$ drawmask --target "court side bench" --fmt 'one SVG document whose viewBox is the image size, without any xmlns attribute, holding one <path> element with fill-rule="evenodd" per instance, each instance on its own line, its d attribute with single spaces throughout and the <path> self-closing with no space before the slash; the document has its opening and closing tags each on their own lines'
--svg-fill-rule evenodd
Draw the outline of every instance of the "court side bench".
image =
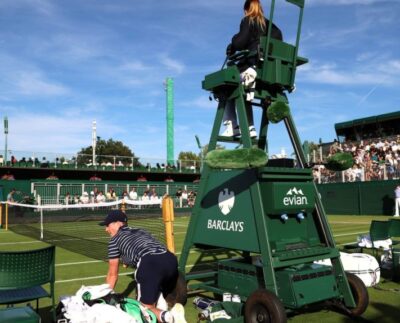
<svg viewBox="0 0 400 323">
<path fill-rule="evenodd" d="M 4 251 L 0 252 L 0 304 L 4 304 L 11 305 L 36 300 L 36 311 L 38 311 L 39 303 L 39 299 L 47 297 L 51 298 L 52 302 L 52 309 L 53 319 L 55 322 L 55 302 L 54 298 L 55 272 L 55 246 L 50 246 L 45 248 L 26 251 Z M 10 315 L 18 315 L 17 312 L 19 309 L 22 316 L 26 316 L 26 312 L 22 311 L 21 308 L 14 308 L 15 312 L 12 308 L 0 311 L 0 322 L 3 322 L 2 314 L 5 318 Z M 42 286 L 49 284 L 49 292 Z M 21 316 L 21 322 L 25 322 Z"/>
<path fill-rule="evenodd" d="M 347 244 L 343 246 L 345 250 L 358 250 L 363 253 L 363 249 L 372 249 L 375 256 L 377 256 L 380 249 L 374 246 L 374 242 L 381 240 L 386 240 L 393 237 L 393 235 L 398 233 L 394 233 L 394 227 L 397 231 L 397 221 L 400 223 L 400 221 L 395 220 L 395 222 L 390 221 L 386 221 L 372 220 L 370 225 L 369 232 L 370 240 L 371 238 L 372 248 L 363 247 L 358 245 L 358 243 Z M 398 241 L 393 241 L 393 244 L 398 244 Z"/>
</svg>

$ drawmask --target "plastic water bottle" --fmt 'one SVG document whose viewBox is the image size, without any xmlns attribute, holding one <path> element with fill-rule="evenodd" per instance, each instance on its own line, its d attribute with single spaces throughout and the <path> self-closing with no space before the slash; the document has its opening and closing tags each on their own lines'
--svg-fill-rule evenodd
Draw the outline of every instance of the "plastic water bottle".
<svg viewBox="0 0 400 323">
<path fill-rule="evenodd" d="M 282 221 L 286 222 L 288 219 L 288 215 L 286 214 L 282 214 L 280 218 L 281 218 Z"/>
<path fill-rule="evenodd" d="M 300 221 L 305 219 L 303 218 L 305 218 L 303 213 L 301 212 L 297 214 L 297 219 Z"/>
<path fill-rule="evenodd" d="M 235 294 L 233 295 L 232 296 L 232 302 L 240 303 L 241 301 L 241 299 L 239 295 Z"/>
</svg>

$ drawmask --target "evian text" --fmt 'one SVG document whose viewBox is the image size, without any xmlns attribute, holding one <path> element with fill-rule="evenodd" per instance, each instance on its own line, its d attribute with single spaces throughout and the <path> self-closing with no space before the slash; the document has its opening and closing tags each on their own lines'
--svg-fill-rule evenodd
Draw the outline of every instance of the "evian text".
<svg viewBox="0 0 400 323">
<path fill-rule="evenodd" d="M 285 206 L 292 205 L 301 205 L 308 204 L 308 202 L 306 196 L 294 196 L 290 197 L 284 197 L 283 202 L 283 203 Z"/>
</svg>

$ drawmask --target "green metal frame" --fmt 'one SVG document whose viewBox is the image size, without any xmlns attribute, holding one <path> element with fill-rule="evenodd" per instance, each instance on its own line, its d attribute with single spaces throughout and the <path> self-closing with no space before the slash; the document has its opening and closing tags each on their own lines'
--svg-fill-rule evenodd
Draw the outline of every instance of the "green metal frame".
<svg viewBox="0 0 400 323">
<path fill-rule="evenodd" d="M 317 282 L 332 289 L 327 295 L 337 298 L 348 308 L 354 308 L 356 305 L 346 278 L 326 215 L 304 153 L 292 116 L 290 112 L 283 120 L 301 169 L 262 167 L 257 169 L 237 170 L 216 170 L 204 165 L 197 199 L 190 221 L 179 263 L 180 271 L 184 273 L 191 289 L 198 288 L 220 293 L 227 291 L 237 293 L 245 299 L 249 296 L 248 286 L 258 285 L 272 291 L 282 300 L 286 300 L 288 308 L 297 308 L 309 302 L 315 302 L 324 295 L 313 282 L 293 283 L 292 287 L 308 290 L 308 296 L 301 302 L 291 304 L 292 294 L 285 282 L 287 277 L 303 276 L 310 277 L 310 273 L 321 272 Z M 271 38 L 270 32 L 266 37 L 261 39 L 262 55 L 257 67 L 255 99 L 251 106 L 262 108 L 259 140 L 251 139 L 245 111 L 245 90 L 240 81 L 240 74 L 233 61 L 242 55 L 255 55 L 247 52 L 234 55 L 226 68 L 206 76 L 202 84 L 204 89 L 212 92 L 219 102 L 208 147 L 210 151 L 215 150 L 218 142 L 236 142 L 244 148 L 256 147 L 268 151 L 267 136 L 269 121 L 266 113 L 274 102 L 288 103 L 286 92 L 291 92 L 294 85 L 296 67 L 307 62 L 307 59 L 297 56 L 304 5 L 304 0 L 286 0 L 300 8 L 297 37 L 295 46 Z M 302 222 L 292 218 L 284 224 L 279 218 L 279 213 L 285 213 L 285 208 L 278 203 L 285 192 L 296 185 L 303 190 L 311 201 L 303 208 L 307 218 Z M 220 129 L 227 100 L 235 100 L 241 134 L 241 138 L 230 138 L 219 136 Z M 225 194 L 233 187 L 235 188 L 237 205 L 227 221 L 218 210 L 217 193 L 226 189 Z M 212 267 L 207 270 L 200 270 L 201 261 L 209 256 L 215 259 L 217 254 L 227 259 L 219 263 L 218 268 Z M 202 255 L 190 272 L 186 272 L 186 266 L 191 248 L 196 248 Z M 322 267 L 313 267 L 313 261 L 330 258 L 332 263 L 332 272 L 327 274 Z M 253 266 L 251 260 L 256 254 L 261 262 L 261 266 Z M 270 31 L 272 24 L 275 0 L 271 0 Z M 297 212 L 298 207 L 287 206 L 287 213 Z M 226 229 L 216 232 L 207 229 L 215 227 L 221 229 L 224 225 Z M 244 231 L 243 235 L 227 231 L 238 229 Z M 311 294 L 309 290 L 315 290 L 316 296 Z M 232 260 L 232 253 L 239 258 Z"/>
</svg>

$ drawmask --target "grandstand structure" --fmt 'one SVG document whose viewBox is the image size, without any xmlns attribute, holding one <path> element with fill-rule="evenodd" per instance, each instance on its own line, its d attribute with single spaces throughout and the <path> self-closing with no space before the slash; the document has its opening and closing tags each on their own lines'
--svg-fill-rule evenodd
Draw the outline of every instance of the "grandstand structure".
<svg viewBox="0 0 400 323">
<path fill-rule="evenodd" d="M 142 159 L 120 156 L 106 156 L 113 161 L 106 164 L 92 164 L 88 156 L 80 156 L 58 157 L 66 154 L 54 154 L 39 158 L 27 158 L 22 156 L 32 156 L 32 154 L 20 152 L 13 152 L 8 161 L 0 160 L 0 200 L 5 201 L 8 193 L 14 188 L 23 195 L 29 195 L 35 197 L 40 195 L 44 203 L 49 202 L 56 204 L 62 204 L 67 192 L 72 196 L 77 195 L 81 196 L 84 192 L 101 191 L 105 194 L 111 186 L 117 197 L 122 198 L 125 191 L 129 192 L 134 186 L 139 197 L 143 195 L 144 191 L 154 188 L 159 196 L 166 194 L 174 196 L 178 190 L 194 191 L 200 178 L 201 163 L 194 161 L 177 161 L 170 163 L 155 159 Z M 33 154 L 39 156 L 45 154 Z"/>
<path fill-rule="evenodd" d="M 337 183 L 364 181 L 396 180 L 400 178 L 400 111 L 362 118 L 334 124 L 337 137 L 333 142 L 320 143 L 317 149 L 314 145 L 314 150 L 309 151 L 309 161 L 315 165 L 314 170 L 314 174 L 316 181 L 320 184 L 336 182 Z M 321 167 L 328 156 L 332 155 L 337 152 L 346 152 L 352 154 L 354 159 L 354 167 L 344 172 L 333 172 Z"/>
<path fill-rule="evenodd" d="M 349 121 L 338 123 L 335 124 L 335 129 L 339 142 L 357 142 L 363 140 L 373 140 L 379 138 L 389 138 L 395 136 L 400 135 L 400 110 L 395 112 L 389 113 L 357 119 Z"/>
</svg>

